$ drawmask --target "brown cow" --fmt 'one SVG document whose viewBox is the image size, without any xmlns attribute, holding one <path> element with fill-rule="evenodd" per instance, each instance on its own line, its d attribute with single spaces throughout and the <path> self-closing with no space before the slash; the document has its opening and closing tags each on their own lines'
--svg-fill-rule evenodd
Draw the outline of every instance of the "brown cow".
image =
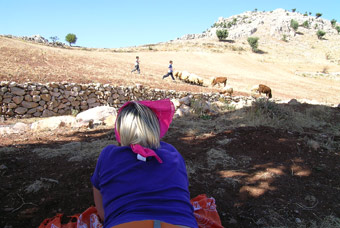
<svg viewBox="0 0 340 228">
<path fill-rule="evenodd" d="M 267 95 L 266 96 L 269 98 L 272 98 L 272 95 L 271 88 L 265 85 L 261 84 L 257 85 L 259 86 L 254 86 L 252 90 L 253 91 L 259 92 L 260 96 L 262 92 L 263 93 Z"/>
<path fill-rule="evenodd" d="M 213 78 L 211 85 L 214 86 L 217 84 L 223 83 L 225 88 L 227 81 L 227 77 L 215 77 L 217 78 Z"/>
</svg>

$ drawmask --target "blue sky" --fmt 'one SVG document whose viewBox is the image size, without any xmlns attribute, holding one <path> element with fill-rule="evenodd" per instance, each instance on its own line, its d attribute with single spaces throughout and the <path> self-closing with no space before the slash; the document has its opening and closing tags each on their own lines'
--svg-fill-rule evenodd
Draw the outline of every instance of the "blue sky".
<svg viewBox="0 0 340 228">
<path fill-rule="evenodd" d="M 78 39 L 76 45 L 87 47 L 108 48 L 115 48 L 162 42 L 174 39 L 190 33 L 201 33 L 211 26 L 220 16 L 227 17 L 256 9 L 260 11 L 269 11 L 281 8 L 291 11 L 294 7 L 300 14 L 305 12 L 322 13 L 322 17 L 329 20 L 335 19 L 340 23 L 340 0 L 256 0 L 236 0 L 232 1 L 226 0 L 212 0 L 208 1 L 200 0 L 174 0 L 170 1 L 150 0 L 97 0 L 69 1 L 61 0 L 57 1 L 43 0 L 0 0 L 0 34 L 9 34 L 17 36 L 28 36 L 39 34 L 46 38 L 53 36 L 58 36 L 60 42 L 65 42 L 65 36 L 69 33 L 75 33 Z"/>
</svg>

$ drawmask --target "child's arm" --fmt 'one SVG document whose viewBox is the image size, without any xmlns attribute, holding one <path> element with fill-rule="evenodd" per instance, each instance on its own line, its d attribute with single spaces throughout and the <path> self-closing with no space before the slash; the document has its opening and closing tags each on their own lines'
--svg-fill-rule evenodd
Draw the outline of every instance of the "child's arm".
<svg viewBox="0 0 340 228">
<path fill-rule="evenodd" d="M 100 192 L 97 188 L 93 187 L 93 192 L 95 205 L 97 210 L 97 212 L 102 221 L 104 221 L 104 211 L 102 199 L 102 196 Z"/>
</svg>

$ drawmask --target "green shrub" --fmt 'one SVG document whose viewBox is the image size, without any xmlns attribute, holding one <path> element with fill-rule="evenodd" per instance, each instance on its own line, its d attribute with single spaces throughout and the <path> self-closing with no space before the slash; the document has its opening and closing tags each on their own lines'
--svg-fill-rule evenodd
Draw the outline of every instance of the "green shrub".
<svg viewBox="0 0 340 228">
<path fill-rule="evenodd" d="M 304 21 L 302 25 L 303 27 L 308 29 L 310 26 L 310 25 L 309 21 Z"/>
<path fill-rule="evenodd" d="M 247 40 L 252 49 L 252 51 L 256 53 L 257 51 L 258 53 L 258 42 L 259 38 L 257 37 L 248 37 L 248 38 Z"/>
<path fill-rule="evenodd" d="M 334 28 L 336 24 L 337 20 L 333 19 L 332 18 L 331 23 L 332 27 Z"/>
<path fill-rule="evenodd" d="M 308 16 L 308 13 L 306 11 L 303 16 Z"/>
<path fill-rule="evenodd" d="M 316 15 L 316 18 L 318 18 L 322 16 L 322 15 L 323 14 L 319 13 L 314 14 Z"/>
<path fill-rule="evenodd" d="M 295 33 L 296 32 L 299 26 L 298 22 L 293 19 L 291 19 L 290 26 L 290 27 L 294 29 Z"/>
<path fill-rule="evenodd" d="M 337 31 L 339 35 L 340 33 L 340 26 L 336 26 L 335 28 Z"/>
<path fill-rule="evenodd" d="M 327 33 L 321 30 L 318 30 L 316 34 L 318 38 L 318 39 L 322 39 L 322 37 Z"/>
<path fill-rule="evenodd" d="M 293 11 L 291 12 L 296 12 L 296 8 L 295 8 L 291 10 Z"/>
<path fill-rule="evenodd" d="M 76 43 L 77 39 L 76 35 L 71 33 L 70 33 L 66 35 L 65 40 L 69 43 L 70 47 L 72 43 L 73 44 Z"/>
<path fill-rule="evenodd" d="M 288 35 L 284 34 L 281 40 L 285 42 L 288 42 L 287 37 L 287 36 Z"/>
<path fill-rule="evenodd" d="M 222 40 L 227 38 L 228 36 L 228 31 L 226 30 L 218 30 L 217 29 L 216 34 L 219 40 Z"/>
</svg>

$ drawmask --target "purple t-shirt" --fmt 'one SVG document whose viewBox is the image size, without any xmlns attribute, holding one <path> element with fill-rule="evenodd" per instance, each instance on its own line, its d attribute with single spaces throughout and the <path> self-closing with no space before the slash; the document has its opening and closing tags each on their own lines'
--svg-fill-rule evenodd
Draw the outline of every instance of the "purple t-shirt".
<svg viewBox="0 0 340 228">
<path fill-rule="evenodd" d="M 192 227 L 196 228 L 198 226 L 193 213 L 193 208 L 190 202 L 190 194 L 188 188 L 188 179 L 184 160 L 178 151 L 171 145 L 161 141 L 161 147 L 155 150 L 158 156 L 162 159 L 163 163 L 159 163 L 154 157 L 149 157 L 146 162 L 137 160 L 137 154 L 133 153 L 130 147 L 110 145 L 104 148 L 99 157 L 96 168 L 91 178 L 92 184 L 101 192 L 105 214 L 104 227 L 110 227 L 127 222 L 143 220 L 158 220 L 172 224 Z"/>
</svg>

